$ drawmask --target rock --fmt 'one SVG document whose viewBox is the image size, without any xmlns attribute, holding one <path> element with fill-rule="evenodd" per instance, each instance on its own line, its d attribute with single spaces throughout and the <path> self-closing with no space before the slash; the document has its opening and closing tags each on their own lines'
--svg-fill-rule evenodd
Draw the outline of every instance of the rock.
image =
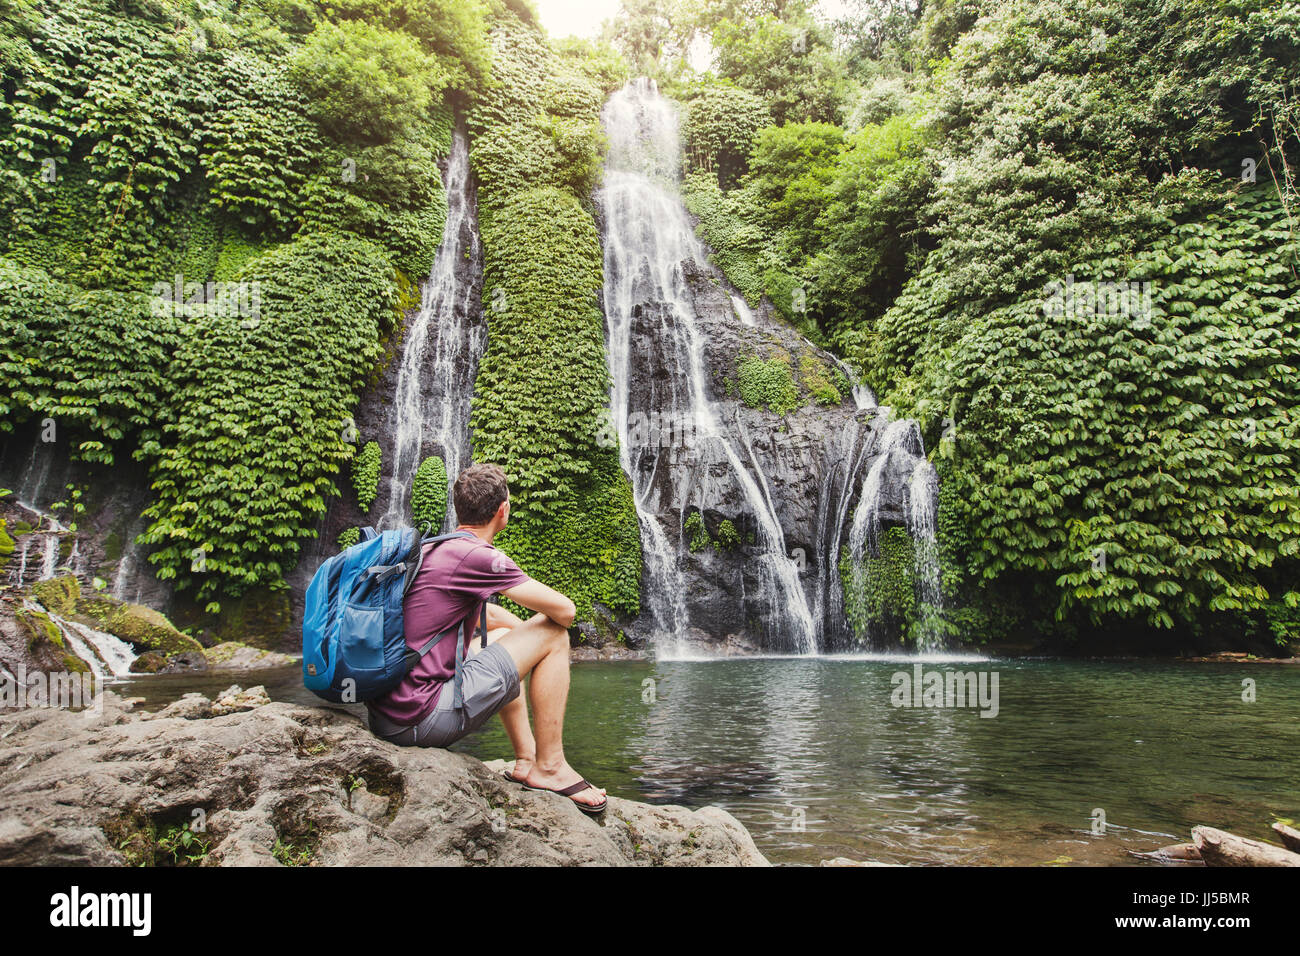
<svg viewBox="0 0 1300 956">
<path fill-rule="evenodd" d="M 652 806 L 613 797 L 602 819 L 588 819 L 564 796 L 528 791 L 503 779 L 493 765 L 446 750 L 396 747 L 372 736 L 360 719 L 344 711 L 273 701 L 216 717 L 226 698 L 263 698 L 259 688 L 232 689 L 213 702 L 192 694 L 154 714 L 133 713 L 112 691 L 104 694 L 103 714 L 94 720 L 62 709 L 0 716 L 0 865 L 117 865 L 174 862 L 214 865 L 766 865 L 749 835 L 734 818 L 719 809 Z M 167 837 L 187 823 L 200 837 L 177 859 L 169 855 Z"/>
<path fill-rule="evenodd" d="M 833 356 L 807 342 L 764 301 L 753 311 L 754 325 L 742 322 L 719 274 L 707 264 L 686 261 L 681 268 L 701 336 L 706 389 L 732 445 L 694 433 L 695 418 L 680 382 L 682 357 L 666 345 L 662 329 L 674 324 L 676 303 L 648 303 L 633 310 L 630 330 L 629 419 L 631 466 L 641 508 L 653 515 L 664 535 L 664 551 L 675 556 L 684 573 L 684 608 L 707 651 L 716 654 L 729 635 L 748 634 L 764 652 L 794 650 L 785 591 L 773 584 L 758 514 L 732 455 L 740 456 L 746 468 L 761 472 L 761 494 L 770 501 L 824 649 L 842 649 L 854 643 L 845 614 L 840 613 L 839 559 L 863 481 L 877 455 L 886 420 L 873 409 L 858 409 L 851 396 L 832 386 L 838 375 Z M 737 387 L 740 363 L 747 355 L 786 366 L 800 387 L 799 406 L 783 414 L 745 404 Z M 900 454 L 888 460 L 882 483 L 881 520 L 884 525 L 904 523 L 912 459 Z M 655 625 L 652 612 L 626 630 L 639 641 Z M 810 383 L 819 380 L 825 402 L 814 397 Z M 702 516 L 703 534 L 686 526 Z M 644 588 L 663 586 L 646 575 Z"/>
<path fill-rule="evenodd" d="M 167 659 L 165 655 L 155 651 L 146 651 L 141 654 L 131 663 L 130 671 L 134 673 L 142 673 L 151 674 L 161 672 L 167 665 Z"/>
<path fill-rule="evenodd" d="M 643 661 L 647 659 L 647 655 L 645 651 L 616 644 L 608 644 L 601 647 L 596 647 L 588 645 L 579 645 L 571 647 L 570 654 L 571 661 L 582 662 L 609 661 Z"/>
<path fill-rule="evenodd" d="M 1143 859 L 1148 859 L 1163 863 L 1202 863 L 1200 852 L 1194 843 L 1171 845 L 1148 852 L 1142 852 L 1129 849 L 1125 851 L 1131 856 Z"/>
<path fill-rule="evenodd" d="M 84 673 L 89 671 L 88 665 L 72 652 L 67 646 L 60 629 L 45 612 L 34 609 L 27 609 L 5 598 L 0 605 L 0 678 L 8 679 L 22 672 L 29 675 L 36 673 Z"/>
<path fill-rule="evenodd" d="M 211 712 L 212 716 L 222 716 L 227 714 L 238 713 L 269 704 L 270 700 L 264 687 L 260 685 L 251 688 L 246 691 L 235 685 L 223 692 L 212 705 Z"/>
<path fill-rule="evenodd" d="M 80 584 L 74 575 L 67 574 L 36 582 L 30 585 L 31 594 L 46 610 L 63 617 L 70 617 L 76 612 L 77 604 L 80 599 Z"/>
<path fill-rule="evenodd" d="M 1209 866 L 1239 866 L 1300 867 L 1300 854 L 1287 849 L 1206 826 L 1199 826 L 1192 829 L 1193 842 L 1202 860 Z"/>
<path fill-rule="evenodd" d="M 875 861 L 859 861 L 844 857 L 838 857 L 820 861 L 820 867 L 885 867 L 898 866 L 901 865 Z"/>
<path fill-rule="evenodd" d="M 104 594 L 96 593 L 82 596 L 76 603 L 74 618 L 111 633 L 139 649 L 156 650 L 169 657 L 185 653 L 203 653 L 203 648 L 197 641 L 178 630 L 163 614 L 149 607 L 123 602 Z"/>
<path fill-rule="evenodd" d="M 266 650 L 235 641 L 227 641 L 205 650 L 204 654 L 208 667 L 215 670 L 244 670 L 290 666 L 300 663 L 300 658 L 292 655 Z"/>
<path fill-rule="evenodd" d="M 207 718 L 213 716 L 213 702 L 202 694 L 196 693 L 187 693 L 177 700 L 168 705 L 156 713 L 143 715 L 143 719 L 186 719 L 190 720 Z"/>
<path fill-rule="evenodd" d="M 169 658 L 157 651 L 146 651 L 132 662 L 130 669 L 133 673 L 165 674 L 208 671 L 208 663 L 204 654 L 197 652 L 187 652 L 175 655 Z"/>
<path fill-rule="evenodd" d="M 1300 831 L 1279 821 L 1272 824 L 1272 829 L 1278 836 L 1285 848 L 1293 852 L 1300 853 Z"/>
</svg>

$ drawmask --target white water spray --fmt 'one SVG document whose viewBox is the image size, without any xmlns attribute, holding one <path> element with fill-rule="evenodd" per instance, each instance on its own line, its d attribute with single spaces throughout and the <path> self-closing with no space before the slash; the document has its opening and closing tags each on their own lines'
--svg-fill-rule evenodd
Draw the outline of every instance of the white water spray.
<svg viewBox="0 0 1300 956">
<path fill-rule="evenodd" d="M 456 130 L 444 180 L 448 209 L 442 237 L 430 275 L 423 287 L 421 308 L 406 333 L 394 397 L 387 422 L 387 433 L 392 436 L 391 471 L 380 529 L 410 524 L 409 498 L 415 473 L 424 457 L 441 455 L 451 481 L 469 461 L 468 423 L 474 380 L 487 335 L 482 323 L 464 321 L 475 313 L 472 284 L 459 281 L 458 271 L 468 257 L 478 259 L 478 233 L 470 194 L 468 150 L 464 134 Z"/>
<path fill-rule="evenodd" d="M 686 261 L 705 262 L 707 257 L 677 192 L 680 156 L 677 108 L 659 94 L 652 80 L 634 80 L 612 96 L 601 115 L 610 146 L 600 201 L 605 214 L 605 303 L 608 328 L 608 359 L 612 381 L 611 406 L 619 434 L 622 465 L 632 481 L 644 539 L 646 592 L 659 634 L 655 641 L 668 653 L 683 650 L 688 627 L 682 559 L 649 501 L 660 449 L 633 445 L 629 427 L 633 323 L 645 308 L 655 321 L 654 340 L 673 372 L 657 409 L 688 425 L 697 447 L 707 444 L 727 469 L 756 525 L 755 557 L 763 587 L 783 611 L 795 649 L 801 653 L 815 652 L 817 628 L 763 477 L 747 448 L 727 430 L 708 394 L 703 358 L 705 347 L 682 267 Z M 701 475 L 694 488 L 680 489 L 684 503 L 705 509 L 712 504 L 708 475 Z M 744 323 L 745 314 L 733 299 L 733 306 Z"/>
</svg>

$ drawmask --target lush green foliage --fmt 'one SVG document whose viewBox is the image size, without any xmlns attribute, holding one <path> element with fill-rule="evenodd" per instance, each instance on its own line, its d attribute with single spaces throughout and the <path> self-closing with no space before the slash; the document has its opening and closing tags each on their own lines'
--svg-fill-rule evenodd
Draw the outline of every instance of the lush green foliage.
<svg viewBox="0 0 1300 956">
<path fill-rule="evenodd" d="M 446 468 L 441 457 L 432 456 L 422 461 L 413 479 L 410 500 L 413 521 L 416 528 L 427 534 L 440 532 L 446 519 L 449 486 Z"/>
<path fill-rule="evenodd" d="M 89 461 L 112 463 L 114 446 L 135 430 L 155 432 L 165 409 L 171 355 L 183 340 L 183 320 L 168 313 L 155 316 L 150 299 L 142 293 L 120 293 L 103 290 L 81 291 L 33 267 L 24 268 L 8 259 L 0 259 L 0 369 L 7 387 L 0 395 L 0 431 L 12 430 L 14 418 L 30 415 L 53 421 L 56 442 L 74 435 L 80 455 Z"/>
<path fill-rule="evenodd" d="M 81 460 L 106 464 L 129 452 L 149 463 L 155 496 L 145 536 L 161 574 L 208 597 L 278 583 L 323 509 L 341 461 L 350 454 L 342 425 L 378 359 L 398 305 L 409 301 L 410 283 L 395 265 L 421 275 L 430 265 L 445 213 L 436 161 L 449 144 L 449 114 L 436 99 L 440 90 L 483 80 L 488 64 L 483 27 L 457 2 L 360 1 L 327 10 L 313 3 L 227 2 L 121 5 L 100 0 L 73 0 L 4 11 L 15 33 L 1 46 L 5 96 L 0 104 L 0 209 L 13 225 L 0 240 L 0 336 L 4 345 L 0 431 L 27 420 L 50 418 Z"/>
<path fill-rule="evenodd" d="M 789 356 L 781 352 L 767 359 L 752 355 L 743 356 L 739 361 L 737 371 L 737 385 L 740 398 L 750 407 L 765 407 L 778 414 L 783 414 L 796 408 L 801 404 L 799 390 L 794 381 Z"/>
<path fill-rule="evenodd" d="M 744 89 L 725 83 L 709 83 L 701 86 L 690 99 L 681 131 L 688 169 L 695 172 L 715 172 L 721 185 L 729 187 L 747 170 L 749 157 L 756 135 L 772 121 L 768 108 L 760 97 Z"/>
<path fill-rule="evenodd" d="M 162 414 L 162 438 L 143 442 L 140 452 L 152 462 L 155 500 L 144 513 L 154 521 L 140 540 L 157 548 L 150 556 L 160 578 L 197 583 L 200 598 L 259 584 L 275 584 L 296 561 L 299 539 L 312 535 L 326 498 L 338 492 L 332 478 L 352 452 L 349 415 L 358 391 L 381 354 L 380 334 L 393 326 L 399 300 L 391 265 L 382 250 L 362 239 L 308 236 L 256 258 L 241 274 L 242 281 L 261 283 L 261 319 L 251 328 L 236 316 L 209 316 L 201 335 L 186 338 L 171 359 L 171 402 Z"/>
<path fill-rule="evenodd" d="M 809 334 L 834 345 L 863 370 L 882 402 L 921 419 L 931 442 L 946 434 L 940 526 L 947 625 L 971 639 L 1054 624 L 1064 634 L 1088 622 L 1207 630 L 1227 625 L 1257 635 L 1292 635 L 1297 615 L 1296 408 L 1297 196 L 1300 13 L 1293 4 L 1157 0 L 1017 0 L 1000 6 L 954 0 L 928 5 L 921 19 L 903 9 L 839 23 L 845 129 L 834 115 L 816 115 L 825 93 L 768 54 L 801 23 L 798 9 L 742 35 L 725 29 L 719 73 L 764 96 L 779 122 L 756 133 L 746 174 L 731 184 L 699 172 L 687 179 L 685 195 L 720 266 L 751 301 L 763 295 Z M 1147 281 L 1151 309 L 1092 305 L 1054 311 L 1054 288 Z M 1242 186 L 1242 171 L 1258 165 L 1258 186 Z"/>
<path fill-rule="evenodd" d="M 305 91 L 310 110 L 325 129 L 341 141 L 386 142 L 406 128 L 420 125 L 447 80 L 439 73 L 436 60 L 423 52 L 418 41 L 408 34 L 361 21 L 328 22 L 321 21 L 295 54 L 290 65 L 290 76 Z"/>
<path fill-rule="evenodd" d="M 710 546 L 711 540 L 706 529 L 702 513 L 698 511 L 692 511 L 686 517 L 683 525 L 685 533 L 689 536 L 688 541 L 689 550 L 694 553 L 699 552 Z"/>
<path fill-rule="evenodd" d="M 1055 572 L 1063 613 L 1080 604 L 1095 617 L 1140 614 L 1159 626 L 1198 619 L 1205 611 L 1259 611 L 1278 598 L 1300 605 L 1293 575 L 1300 546 L 1300 431 L 1293 414 L 1300 401 L 1299 353 L 1300 303 L 1285 214 L 1262 188 L 1201 219 L 1184 222 L 1133 256 L 1080 263 L 1073 272 L 1090 281 L 1141 279 L 1152 286 L 1149 316 L 1087 307 L 1055 315 L 1053 300 L 1020 302 L 990 311 L 920 373 L 920 393 L 958 401 L 957 452 L 950 479 L 959 490 L 956 503 L 983 544 L 966 563 L 974 575 Z"/>
<path fill-rule="evenodd" d="M 775 122 L 808 121 L 839 122 L 845 95 L 845 77 L 829 44 L 829 37 L 810 16 L 801 15 L 789 22 L 772 15 L 762 15 L 751 19 L 741 20 L 724 19 L 715 25 L 712 37 L 720 76 L 727 78 L 763 97 L 768 103 Z"/>
<path fill-rule="evenodd" d="M 368 441 L 352 462 L 352 479 L 358 505 L 363 512 L 368 512 L 377 495 L 382 463 L 382 449 L 376 441 Z"/>
<path fill-rule="evenodd" d="M 505 14 L 493 29 L 494 69 L 501 85 L 486 89 L 469 118 L 476 135 L 471 158 L 480 180 L 480 223 L 484 261 L 484 303 L 489 322 L 488 347 L 480 365 L 472 412 L 476 459 L 500 463 L 509 474 L 513 517 L 498 542 L 528 573 L 567 593 L 576 603 L 580 618 L 590 619 L 596 604 L 631 614 L 639 607 L 640 549 L 639 528 L 628 481 L 607 438 L 608 371 L 605 359 L 603 317 L 597 300 L 603 281 L 599 235 L 586 203 L 601 158 L 600 139 L 583 131 L 595 130 L 601 98 L 594 78 L 585 77 L 548 47 L 534 30 Z"/>
<path fill-rule="evenodd" d="M 841 555 L 840 571 L 845 601 L 845 611 L 856 636 L 865 639 L 883 634 L 900 633 L 906 638 L 916 624 L 918 611 L 913 576 L 914 549 L 912 541 L 905 529 L 895 526 L 881 531 L 878 555 L 867 555 L 860 564 L 852 561 L 846 552 Z"/>
<path fill-rule="evenodd" d="M 724 551 L 732 551 L 741 544 L 740 536 L 733 522 L 729 519 L 724 519 L 719 522 L 715 544 L 718 549 Z"/>
</svg>

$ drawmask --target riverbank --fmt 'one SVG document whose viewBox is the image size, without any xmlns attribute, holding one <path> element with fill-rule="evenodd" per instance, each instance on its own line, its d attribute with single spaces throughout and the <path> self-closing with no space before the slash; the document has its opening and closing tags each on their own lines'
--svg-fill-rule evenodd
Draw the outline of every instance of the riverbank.
<svg viewBox="0 0 1300 956">
<path fill-rule="evenodd" d="M 588 819 L 566 797 L 527 791 L 502 779 L 499 767 L 456 752 L 395 747 L 372 736 L 360 719 L 344 711 L 270 701 L 260 687 L 210 696 L 190 694 L 154 713 L 140 712 L 133 700 L 108 692 L 98 713 L 35 708 L 0 717 L 0 865 L 575 865 L 647 866 L 767 865 L 748 833 L 731 815 L 714 807 L 653 806 L 612 796 L 601 820 Z"/>
</svg>

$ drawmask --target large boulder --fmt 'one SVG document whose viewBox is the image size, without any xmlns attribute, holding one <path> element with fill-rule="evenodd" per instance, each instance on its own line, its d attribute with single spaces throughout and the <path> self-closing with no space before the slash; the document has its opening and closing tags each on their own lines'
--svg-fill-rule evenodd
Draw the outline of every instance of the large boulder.
<svg viewBox="0 0 1300 956">
<path fill-rule="evenodd" d="M 197 641 L 177 629 L 166 616 L 149 607 L 123 602 L 104 594 L 91 593 L 82 595 L 76 602 L 74 618 L 114 635 L 131 644 L 139 651 L 152 650 L 169 657 L 186 653 L 202 654 L 203 648 Z"/>
<path fill-rule="evenodd" d="M 662 528 L 663 548 L 683 570 L 684 593 L 671 598 L 683 604 L 691 626 L 688 638 L 720 652 L 744 643 L 760 650 L 793 650 L 786 594 L 765 575 L 763 536 L 754 501 L 769 500 L 816 629 L 816 645 L 824 650 L 842 649 L 854 643 L 842 605 L 838 563 L 865 478 L 878 454 L 888 419 L 874 406 L 859 409 L 834 356 L 813 345 L 779 317 L 766 299 L 743 320 L 724 280 L 713 266 L 689 260 L 680 263 L 685 301 L 648 303 L 633 308 L 629 336 L 629 445 L 639 505 Z M 675 326 L 679 308 L 691 311 L 699 331 L 704 390 L 728 442 L 701 433 L 683 378 L 687 357 L 675 350 L 664 330 Z M 790 408 L 752 403 L 740 385 L 742 363 L 754 358 L 787 375 L 798 395 Z M 906 478 L 891 474 L 880 498 L 881 524 L 905 523 Z M 653 607 L 657 592 L 674 591 L 671 582 L 655 581 L 647 561 L 646 602 Z M 654 626 L 648 614 L 637 627 Z M 646 548 L 656 544 L 643 535 Z"/>
<path fill-rule="evenodd" d="M 156 713 L 141 713 L 113 693 L 105 693 L 100 714 L 31 709 L 0 720 L 0 865 L 113 865 L 174 863 L 216 865 L 766 865 L 749 835 L 735 819 L 720 809 L 652 806 L 613 797 L 602 819 L 587 818 L 567 797 L 523 790 L 474 757 L 437 749 L 400 748 L 373 737 L 360 718 L 342 710 L 267 702 L 264 691 L 233 687 L 215 701 L 191 694 Z"/>
</svg>

